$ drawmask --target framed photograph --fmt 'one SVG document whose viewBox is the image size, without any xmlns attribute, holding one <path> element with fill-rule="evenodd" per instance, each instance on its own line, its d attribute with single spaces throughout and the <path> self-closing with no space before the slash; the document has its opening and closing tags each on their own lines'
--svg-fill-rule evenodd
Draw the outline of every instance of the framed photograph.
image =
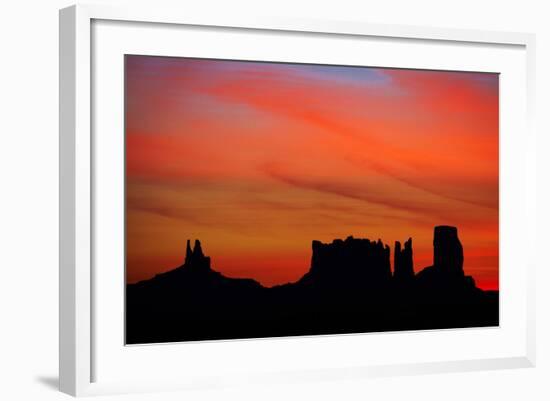
<svg viewBox="0 0 550 401">
<path fill-rule="evenodd" d="M 530 128 L 534 79 L 534 36 L 527 34 L 376 25 L 366 23 L 280 19 L 231 20 L 139 9 L 114 9 L 102 6 L 74 6 L 60 11 L 60 390 L 73 395 L 203 388 L 250 383 L 265 383 L 533 366 L 535 362 L 533 258 L 534 212 L 534 138 Z"/>
</svg>

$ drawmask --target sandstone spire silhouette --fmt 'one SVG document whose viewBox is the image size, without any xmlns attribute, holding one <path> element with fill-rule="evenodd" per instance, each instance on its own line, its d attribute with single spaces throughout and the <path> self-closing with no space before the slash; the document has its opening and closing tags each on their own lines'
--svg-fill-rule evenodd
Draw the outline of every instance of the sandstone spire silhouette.
<svg viewBox="0 0 550 401">
<path fill-rule="evenodd" d="M 199 271 L 207 271 L 211 270 L 211 262 L 210 257 L 204 256 L 202 249 L 201 244 L 199 240 L 195 240 L 194 246 L 191 251 L 190 240 L 188 239 L 187 241 L 185 261 L 183 267 L 194 270 Z"/>
<path fill-rule="evenodd" d="M 393 277 L 399 281 L 407 281 L 413 279 L 414 275 L 413 261 L 412 238 L 409 238 L 404 244 L 404 249 L 401 248 L 401 243 L 398 241 L 395 242 L 394 255 L 394 273 Z"/>
<path fill-rule="evenodd" d="M 464 276 L 463 265 L 464 258 L 462 245 L 458 237 L 458 231 L 456 227 L 448 226 L 436 226 L 434 229 L 434 237 L 433 241 L 434 251 L 434 256 L 433 260 L 434 266 L 445 271 L 450 274 L 461 276 Z"/>
<path fill-rule="evenodd" d="M 456 296 L 456 293 L 477 289 L 473 277 L 465 275 L 463 268 L 464 258 L 462 245 L 458 237 L 458 231 L 456 227 L 448 226 L 436 226 L 434 230 L 433 247 L 433 265 L 425 268 L 415 276 L 416 283 L 419 288 L 428 289 L 432 292 L 437 292 L 440 296 L 449 297 Z"/>
<path fill-rule="evenodd" d="M 188 239 L 187 238 L 186 249 L 186 253 L 184 265 L 189 265 L 187 264 L 191 263 L 192 251 L 190 244 L 190 240 Z"/>
</svg>

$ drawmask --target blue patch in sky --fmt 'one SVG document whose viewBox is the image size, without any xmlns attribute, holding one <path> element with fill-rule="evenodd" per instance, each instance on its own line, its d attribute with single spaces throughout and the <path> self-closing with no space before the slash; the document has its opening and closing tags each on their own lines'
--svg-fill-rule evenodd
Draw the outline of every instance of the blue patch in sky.
<svg viewBox="0 0 550 401">
<path fill-rule="evenodd" d="M 307 65 L 296 65 L 288 64 L 283 67 L 298 74 L 316 79 L 323 80 L 330 82 L 339 82 L 343 84 L 347 84 L 365 86 L 373 86 L 386 85 L 391 83 L 391 77 L 379 69 L 365 67 L 343 66 Z"/>
<path fill-rule="evenodd" d="M 212 63 L 211 67 L 214 69 L 244 73 L 251 71 L 258 73 L 263 71 L 267 72 L 279 72 L 288 73 L 290 77 L 298 79 L 310 79 L 324 81 L 328 82 L 362 86 L 378 86 L 391 84 L 392 78 L 381 69 L 377 68 L 353 66 L 338 66 L 332 65 L 310 64 L 279 63 L 271 62 L 236 61 L 220 60 Z"/>
<path fill-rule="evenodd" d="M 157 77 L 185 74 L 188 67 L 193 69 L 195 79 L 204 78 L 215 75 L 216 71 L 243 73 L 252 72 L 257 73 L 268 72 L 288 72 L 287 78 L 296 79 L 316 80 L 355 86 L 366 86 L 370 87 L 391 85 L 392 81 L 391 76 L 385 73 L 383 69 L 379 68 L 356 66 L 338 66 L 332 65 L 265 62 L 230 60 L 221 60 L 185 58 L 157 57 L 140 56 L 133 60 L 133 66 L 138 68 L 142 76 Z M 200 63 L 200 70 L 193 68 L 196 63 Z"/>
</svg>

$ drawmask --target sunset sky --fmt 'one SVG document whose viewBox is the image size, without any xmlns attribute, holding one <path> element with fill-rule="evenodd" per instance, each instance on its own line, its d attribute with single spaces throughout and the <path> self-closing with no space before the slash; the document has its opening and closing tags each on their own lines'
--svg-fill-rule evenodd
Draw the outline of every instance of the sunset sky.
<svg viewBox="0 0 550 401">
<path fill-rule="evenodd" d="M 351 235 L 385 242 L 393 249 L 394 241 L 413 238 L 414 266 L 416 272 L 432 263 L 434 225 L 457 225 L 465 254 L 465 270 L 481 288 L 498 290 L 498 74 L 229 61 L 141 56 L 126 56 L 126 138 L 127 280 L 134 283 L 183 264 L 186 240 L 200 239 L 206 255 L 212 258 L 212 268 L 230 277 L 252 277 L 267 286 L 298 280 L 309 269 L 312 239 L 328 242 Z"/>
</svg>

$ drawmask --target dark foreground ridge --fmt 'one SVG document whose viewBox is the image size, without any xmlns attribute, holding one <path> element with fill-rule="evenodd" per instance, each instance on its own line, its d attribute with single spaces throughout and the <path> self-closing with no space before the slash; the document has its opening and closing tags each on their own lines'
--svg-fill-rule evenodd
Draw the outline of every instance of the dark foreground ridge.
<svg viewBox="0 0 550 401">
<path fill-rule="evenodd" d="M 484 291 L 476 287 L 474 279 L 463 272 L 463 249 L 455 227 L 439 226 L 434 229 L 434 264 L 414 274 L 412 240 L 408 239 L 402 246 L 400 242 L 395 243 L 393 273 L 390 264 L 390 247 L 379 241 L 349 237 L 344 240 L 338 239 L 329 244 L 313 241 L 311 268 L 298 282 L 267 288 L 252 279 L 228 278 L 212 269 L 210 258 L 204 256 L 200 242 L 196 240 L 192 250 L 188 240 L 184 265 L 148 280 L 127 285 L 126 302 L 126 342 L 131 344 L 223 339 L 249 338 L 451 328 L 494 326 L 499 325 L 499 300 L 497 291 Z"/>
</svg>

